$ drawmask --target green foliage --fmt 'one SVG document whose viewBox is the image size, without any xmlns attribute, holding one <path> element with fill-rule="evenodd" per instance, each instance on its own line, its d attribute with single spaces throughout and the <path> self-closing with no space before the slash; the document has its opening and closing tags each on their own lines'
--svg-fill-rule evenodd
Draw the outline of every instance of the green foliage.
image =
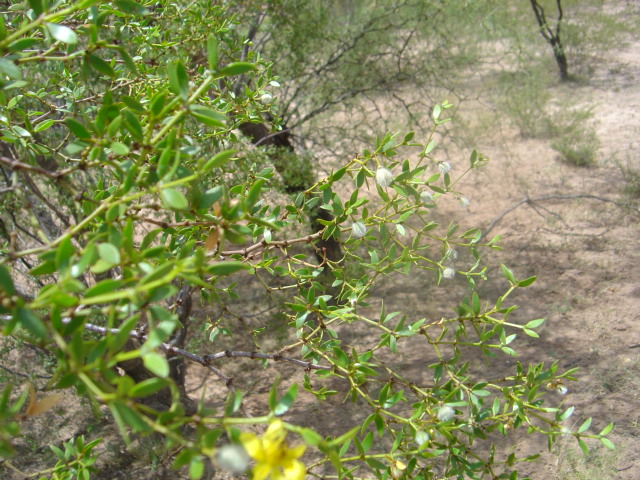
<svg viewBox="0 0 640 480">
<path fill-rule="evenodd" d="M 552 117 L 549 106 L 551 97 L 551 78 L 548 73 L 538 69 L 505 74 L 498 80 L 503 92 L 501 96 L 501 108 L 514 123 L 523 138 L 536 138 L 552 136 L 554 130 Z"/>
<path fill-rule="evenodd" d="M 507 376 L 472 365 L 517 356 L 517 340 L 522 334 L 535 338 L 543 320 L 522 321 L 513 315 L 512 292 L 534 283 L 504 266 L 505 291 L 493 297 L 481 297 L 476 286 L 487 278 L 482 252 L 498 246 L 483 240 L 477 227 L 463 231 L 453 220 L 439 226 L 430 212 L 446 195 L 466 205 L 459 179 L 487 161 L 475 150 L 454 169 L 435 155 L 438 131 L 449 121 L 452 103 L 409 109 L 410 117 L 420 117 L 420 133 L 379 133 L 368 147 L 341 157 L 341 165 L 314 179 L 311 159 L 285 152 L 273 159 L 239 137 L 238 126 L 263 119 L 266 113 L 281 114 L 263 96 L 280 84 L 300 122 L 318 112 L 337 113 L 338 100 L 378 94 L 397 59 L 382 62 L 377 76 L 365 76 L 372 51 L 389 47 L 386 37 L 376 34 L 395 25 L 394 46 L 420 32 L 413 21 L 437 18 L 431 25 L 441 32 L 464 23 L 446 14 L 470 2 L 418 3 L 389 13 L 388 2 L 375 2 L 371 9 L 335 1 L 343 10 L 343 21 L 335 22 L 324 2 L 269 2 L 278 14 L 261 17 L 270 33 L 280 32 L 266 52 L 277 51 L 279 43 L 300 44 L 301 50 L 287 50 L 296 62 L 255 54 L 239 32 L 251 32 L 250 19 L 264 3 L 195 1 L 186 9 L 180 3 L 84 0 L 79 2 L 17 2 L 0 14 L 0 209 L 4 226 L 0 260 L 0 312 L 4 335 L 31 341 L 58 361 L 49 388 L 70 390 L 107 407 L 125 442 L 158 434 L 172 453 L 173 468 L 187 468 L 191 479 L 202 478 L 208 458 L 235 474 L 248 469 L 247 454 L 255 460 L 254 477 L 283 473 L 298 480 L 309 474 L 428 479 L 443 477 L 517 476 L 515 453 L 504 457 L 495 454 L 495 436 L 509 436 L 515 429 L 547 437 L 550 446 L 560 436 L 569 433 L 586 449 L 585 439 L 597 439 L 607 447 L 610 428 L 589 434 L 589 422 L 567 433 L 566 421 L 574 413 L 546 395 L 573 380 L 575 371 L 561 372 L 556 364 L 517 364 Z M 444 288 L 458 283 L 467 289 L 449 317 L 431 318 L 414 311 L 390 311 L 373 297 L 375 288 L 395 282 L 427 281 Z M 302 383 L 280 387 L 276 379 L 262 407 L 263 416 L 245 416 L 242 395 L 225 372 L 222 359 L 238 363 L 239 376 L 252 383 L 272 373 L 268 369 L 242 368 L 239 359 L 268 363 L 286 362 L 305 371 Z M 355 404 L 364 417 L 354 425 L 336 425 L 336 431 L 322 432 L 323 425 L 299 426 L 287 416 L 303 392 L 320 403 L 323 415 L 331 415 L 326 401 L 340 384 L 341 396 Z M 15 439 L 30 416 L 45 415 L 53 401 L 27 404 L 27 389 L 17 395 L 9 383 L 0 396 L 0 455 L 11 457 Z M 212 371 L 229 392 L 225 407 L 209 410 L 202 401 L 190 406 L 176 359 Z M 99 440 L 80 437 L 54 448 L 57 464 L 44 472 L 57 478 L 90 478 Z M 273 345 L 273 330 L 246 324 L 246 315 L 233 314 L 230 304 L 256 309 L 248 315 L 261 315 L 263 309 L 240 295 L 255 289 L 281 305 L 278 348 Z M 179 339 L 191 321 L 187 306 L 191 298 L 222 312 L 220 321 L 201 322 L 197 351 L 182 349 Z M 422 72 L 447 76 L 448 54 L 439 53 L 437 44 L 430 46 L 435 61 L 407 64 L 392 81 Z M 326 88 L 354 84 L 356 93 L 318 91 L 320 108 L 306 95 L 307 81 L 322 74 L 331 78 Z M 395 361 L 410 341 L 421 346 L 421 375 L 416 379 Z M 345 257 L 338 261 L 314 256 L 313 242 L 328 239 L 340 241 Z M 308 15 L 317 22 L 315 38 L 286 16 Z M 322 228 L 301 236 L 310 214 L 319 210 L 331 215 L 317 219 Z M 249 337 L 253 351 L 220 348 L 221 332 L 234 346 Z M 275 191 L 280 174 L 286 186 L 304 187 L 289 198 Z M 457 60 L 475 55 L 470 43 L 461 44 Z M 225 441 L 236 448 L 223 463 L 220 454 Z M 365 35 L 353 29 L 352 17 L 371 28 Z M 249 427 L 270 424 L 260 437 L 247 431 Z M 332 36 L 351 31 L 347 43 Z M 397 26 L 417 28 L 405 37 Z M 303 457 L 304 446 L 313 451 L 313 461 Z M 365 332 L 355 342 L 349 331 Z M 317 58 L 301 48 L 317 48 Z M 284 77 L 275 79 L 281 63 Z"/>
<path fill-rule="evenodd" d="M 552 148 L 560 154 L 560 158 L 565 162 L 575 166 L 584 167 L 593 166 L 600 143 L 594 128 L 581 128 L 568 132 L 561 136 L 551 144 Z"/>
<path fill-rule="evenodd" d="M 620 163 L 619 167 L 621 170 L 625 183 L 623 187 L 623 192 L 633 198 L 640 198 L 640 169 L 636 167 L 632 166 L 631 158 L 624 164 Z"/>
</svg>

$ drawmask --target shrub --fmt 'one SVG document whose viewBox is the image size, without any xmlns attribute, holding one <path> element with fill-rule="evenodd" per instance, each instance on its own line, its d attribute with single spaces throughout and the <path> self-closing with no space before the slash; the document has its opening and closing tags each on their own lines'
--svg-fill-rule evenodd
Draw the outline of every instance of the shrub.
<svg viewBox="0 0 640 480">
<path fill-rule="evenodd" d="M 562 161 L 575 166 L 584 167 L 592 166 L 595 162 L 596 156 L 600 143 L 594 128 L 580 128 L 569 132 L 561 136 L 551 143 L 552 148 L 559 153 Z"/>
<path fill-rule="evenodd" d="M 240 126 L 263 121 L 271 106 L 263 95 L 277 70 L 229 33 L 238 27 L 224 5 L 202 0 L 185 9 L 177 2 L 156 2 L 147 7 L 132 0 L 60 2 L 32 1 L 14 4 L 0 16 L 2 140 L 0 201 L 3 223 L 0 268 L 0 309 L 4 335 L 32 344 L 57 359 L 51 390 L 70 390 L 107 408 L 126 443 L 134 435 L 160 435 L 176 469 L 188 466 L 190 478 L 202 478 L 208 460 L 235 474 L 252 469 L 253 477 L 303 479 L 305 473 L 353 478 L 360 471 L 378 478 L 418 478 L 507 475 L 517 478 L 515 453 L 502 458 L 494 452 L 495 435 L 509 436 L 519 428 L 547 437 L 550 445 L 561 435 L 572 434 L 586 453 L 585 438 L 597 438 L 608 448 L 610 425 L 597 434 L 589 433 L 590 418 L 572 432 L 564 425 L 574 408 L 545 403 L 548 391 L 564 393 L 576 370 L 561 372 L 556 364 L 517 364 L 509 376 L 471 368 L 472 362 L 515 355 L 518 335 L 536 337 L 542 318 L 522 322 L 514 317 L 510 294 L 535 282 L 501 266 L 506 291 L 495 298 L 480 298 L 475 285 L 487 278 L 481 252 L 496 247 L 497 238 L 486 242 L 477 227 L 461 231 L 454 221 L 442 229 L 429 215 L 442 196 L 454 196 L 462 205 L 470 202 L 458 188 L 458 179 L 486 162 L 482 155 L 473 150 L 465 167 L 442 162 L 433 155 L 435 130 L 447 121 L 448 101 L 435 106 L 430 114 L 431 130 L 423 140 L 413 134 L 383 133 L 373 147 L 345 160 L 340 167 L 288 197 L 272 191 L 278 166 L 239 137 Z M 412 312 L 387 311 L 382 303 L 369 299 L 375 286 L 403 275 L 407 282 L 427 281 L 445 286 L 462 280 L 469 289 L 448 318 L 429 318 Z M 0 455 L 10 458 L 24 421 L 48 413 L 61 397 L 7 384 L 0 398 Z M 357 402 L 363 418 L 325 433 L 321 422 L 301 425 L 287 416 L 301 389 L 319 401 L 323 417 L 331 415 L 327 398 L 337 393 L 326 379 L 340 382 L 346 400 Z M 101 439 L 79 437 L 52 449 L 58 460 L 54 467 L 28 475 L 90 478 Z M 247 416 L 240 384 L 273 375 L 270 370 L 240 367 L 240 360 L 300 368 L 302 381 L 274 381 L 260 415 Z M 189 397 L 184 385 L 186 361 L 212 372 L 229 391 L 225 404 L 215 411 Z M 252 325 L 229 306 L 239 304 L 262 316 L 265 304 L 251 305 L 247 287 L 273 299 L 286 326 L 274 334 L 268 322 Z M 396 361 L 408 341 L 422 345 L 422 377 L 413 379 Z M 219 308 L 219 319 L 203 319 L 193 314 L 202 305 Z M 339 242 L 342 258 L 334 260 L 318 245 L 330 241 Z M 221 360 L 236 363 L 241 379 L 234 382 Z M 187 343 L 193 332 L 209 332 L 209 338 Z M 298 176 L 308 182 L 310 171 L 303 159 Z M 350 342 L 349 331 L 364 331 L 361 341 Z M 310 214 L 321 229 L 308 233 Z M 470 261 L 457 259 L 454 251 L 467 251 Z M 319 281 L 320 275 L 330 276 L 331 286 Z M 248 426 L 267 427 L 251 433 Z"/>
</svg>

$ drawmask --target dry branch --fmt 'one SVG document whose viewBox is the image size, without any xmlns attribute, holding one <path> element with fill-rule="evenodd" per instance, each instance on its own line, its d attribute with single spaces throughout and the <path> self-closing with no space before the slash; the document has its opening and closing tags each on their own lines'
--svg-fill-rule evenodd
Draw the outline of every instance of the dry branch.
<svg viewBox="0 0 640 480">
<path fill-rule="evenodd" d="M 549 200 L 567 200 L 583 198 L 591 199 L 614 204 L 620 207 L 631 209 L 639 213 L 639 208 L 631 204 L 593 195 L 585 194 L 579 194 L 577 195 L 550 195 L 535 197 L 532 198 L 527 196 L 504 211 L 490 223 L 486 230 L 483 231 L 481 238 L 485 238 L 497 224 L 508 214 L 524 204 L 534 206 L 535 202 L 539 202 Z"/>
</svg>

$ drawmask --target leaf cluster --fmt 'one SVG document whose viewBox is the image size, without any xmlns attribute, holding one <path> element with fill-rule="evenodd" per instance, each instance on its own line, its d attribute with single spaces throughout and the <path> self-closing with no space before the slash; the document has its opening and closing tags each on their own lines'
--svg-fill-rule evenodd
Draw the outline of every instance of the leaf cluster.
<svg viewBox="0 0 640 480">
<path fill-rule="evenodd" d="M 338 382 L 345 399 L 367 412 L 362 422 L 333 433 L 287 421 L 283 427 L 316 452 L 305 464 L 308 473 L 322 476 L 331 468 L 341 479 L 371 474 L 379 478 L 434 478 L 443 470 L 446 476 L 517 478 L 516 462 L 534 458 L 498 457 L 492 435 L 509 435 L 517 427 L 547 437 L 550 444 L 566 432 L 563 423 L 574 410 L 545 405 L 547 393 L 557 391 L 575 372 L 559 372 L 557 364 L 518 365 L 510 376 L 472 370 L 472 362 L 515 355 L 518 334 L 536 337 L 543 320 L 517 321 L 508 298 L 514 290 L 528 287 L 536 278 L 520 279 L 505 265 L 506 291 L 496 299 L 481 298 L 477 285 L 488 275 L 481 252 L 497 247 L 497 237 L 485 243 L 478 228 L 463 230 L 454 221 L 441 226 L 431 212 L 448 197 L 466 205 L 461 178 L 488 160 L 474 149 L 463 166 L 456 168 L 436 157 L 436 131 L 449 121 L 450 102 L 441 102 L 423 113 L 429 126 L 423 134 L 387 132 L 325 175 L 315 178 L 304 158 L 297 163 L 300 186 L 289 198 L 276 191 L 278 162 L 260 154 L 237 132 L 241 123 L 261 121 L 271 107 L 262 101 L 266 86 L 278 84 L 272 73 L 276 68 L 237 37 L 245 23 L 223 4 L 197 0 L 187 9 L 175 2 L 137 2 L 133 0 L 62 2 L 34 1 L 15 3 L 0 15 L 0 154 L 1 184 L 0 311 L 4 336 L 21 338 L 56 358 L 55 372 L 46 389 L 69 390 L 107 407 L 125 442 L 135 435 L 160 435 L 176 469 L 188 466 L 190 478 L 201 478 L 226 441 L 240 446 L 247 426 L 259 426 L 286 417 L 302 390 L 328 410 L 326 399 L 338 393 L 327 380 Z M 400 278 L 426 278 L 443 289 L 461 279 L 467 293 L 447 318 L 432 318 L 419 312 L 389 311 L 374 298 L 374 288 Z M 303 380 L 283 388 L 274 380 L 262 416 L 247 416 L 241 390 L 226 373 L 223 361 L 294 365 L 303 370 Z M 0 401 L 0 455 L 11 457 L 13 441 L 30 415 L 47 414 L 48 404 L 5 386 Z M 276 349 L 264 348 L 273 332 L 233 313 L 233 304 L 252 305 L 239 295 L 247 285 L 272 299 L 285 326 L 284 345 Z M 77 438 L 53 450 L 58 462 L 49 471 L 57 478 L 89 478 L 94 469 L 98 439 Z M 229 392 L 224 406 L 216 410 L 187 398 L 180 361 L 210 371 Z M 409 341 L 422 345 L 425 376 L 415 379 L 395 362 Z M 198 319 L 190 310 L 191 300 L 223 312 L 216 321 Z M 592 436 L 587 421 L 573 434 L 586 450 L 585 438 L 597 438 L 608 447 L 607 430 Z M 345 255 L 339 260 L 329 258 L 318 245 L 327 240 L 339 242 Z M 245 367 L 241 376 L 255 382 L 270 375 L 270 371 Z M 309 215 L 320 210 L 331 215 L 320 216 L 318 231 L 307 232 Z M 200 335 L 197 352 L 185 340 L 190 323 Z M 355 327 L 368 333 L 353 346 L 345 333 Z M 323 25 L 331 24 L 326 10 L 311 1 Z M 384 16 L 381 1 L 371 22 L 398 21 Z M 237 347 L 248 336 L 253 344 L 251 352 Z M 359 40 L 344 51 L 362 54 Z M 222 347 L 220 331 L 232 345 Z M 305 1 L 295 8 L 312 9 Z"/>
</svg>

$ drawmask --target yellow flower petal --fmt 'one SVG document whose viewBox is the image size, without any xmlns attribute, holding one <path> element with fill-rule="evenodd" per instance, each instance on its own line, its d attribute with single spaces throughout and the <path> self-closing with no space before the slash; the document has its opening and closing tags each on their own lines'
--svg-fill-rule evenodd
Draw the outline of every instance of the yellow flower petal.
<svg viewBox="0 0 640 480">
<path fill-rule="evenodd" d="M 296 460 L 290 461 L 290 465 L 284 468 L 284 477 L 288 480 L 304 480 L 306 473 L 306 469 L 305 465 L 301 462 Z"/>
<path fill-rule="evenodd" d="M 304 480 L 306 473 L 306 466 L 297 459 L 303 455 L 306 449 L 306 445 L 299 445 L 289 449 L 285 440 L 287 432 L 281 419 L 271 423 L 261 438 L 252 433 L 246 432 L 241 434 L 240 439 L 246 451 L 256 462 L 253 471 L 253 480 L 289 480 Z"/>
<path fill-rule="evenodd" d="M 395 467 L 400 470 L 405 470 L 407 466 L 407 465 L 402 462 L 398 460 L 396 460 L 395 463 Z"/>
<path fill-rule="evenodd" d="M 265 441 L 282 442 L 286 435 L 286 431 L 284 428 L 283 422 L 280 420 L 274 420 L 269 426 L 263 437 Z"/>
<path fill-rule="evenodd" d="M 293 448 L 287 449 L 286 455 L 287 459 L 295 460 L 303 455 L 306 449 L 306 445 L 302 444 L 297 446 Z"/>
<path fill-rule="evenodd" d="M 271 466 L 266 463 L 257 463 L 253 469 L 253 473 L 252 480 L 265 480 L 272 472 Z"/>
<path fill-rule="evenodd" d="M 243 446 L 247 452 L 252 458 L 256 459 L 262 452 L 262 443 L 255 434 L 249 432 L 245 432 L 240 435 L 240 440 Z"/>
</svg>

